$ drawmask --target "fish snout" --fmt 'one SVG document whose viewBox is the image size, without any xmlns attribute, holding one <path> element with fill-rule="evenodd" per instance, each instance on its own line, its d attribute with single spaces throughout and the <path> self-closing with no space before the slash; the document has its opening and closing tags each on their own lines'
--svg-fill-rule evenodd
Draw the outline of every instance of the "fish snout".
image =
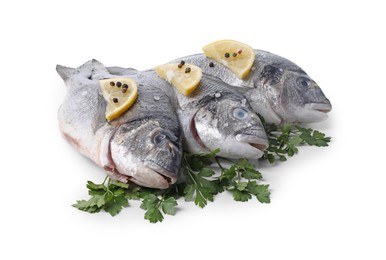
<svg viewBox="0 0 386 260">
<path fill-rule="evenodd" d="M 149 168 L 156 172 L 160 175 L 165 179 L 167 180 L 169 184 L 173 184 L 177 181 L 178 177 L 179 170 L 180 166 L 180 162 L 173 161 L 171 165 L 170 163 L 167 168 L 167 170 L 165 166 L 161 166 L 153 162 L 150 162 L 146 163 Z"/>
<path fill-rule="evenodd" d="M 177 180 L 179 175 L 181 163 L 182 155 L 182 150 L 181 145 L 174 141 L 169 137 L 161 139 L 163 140 L 157 144 L 158 149 L 156 149 L 156 156 L 150 157 L 145 161 L 145 166 L 149 168 L 166 180 L 169 185 L 174 184 Z"/>
<path fill-rule="evenodd" d="M 253 147 L 257 149 L 261 152 L 263 152 L 268 148 L 269 144 L 268 139 L 265 132 L 259 131 L 257 131 L 253 134 L 249 134 L 251 133 L 245 134 L 238 134 L 236 135 L 236 139 L 237 141 L 247 143 Z"/>
</svg>

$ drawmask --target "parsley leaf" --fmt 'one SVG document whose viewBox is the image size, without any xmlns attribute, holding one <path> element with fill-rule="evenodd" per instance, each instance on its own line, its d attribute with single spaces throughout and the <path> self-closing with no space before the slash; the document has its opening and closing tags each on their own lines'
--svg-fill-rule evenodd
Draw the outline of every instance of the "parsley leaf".
<svg viewBox="0 0 386 260">
<path fill-rule="evenodd" d="M 264 203 L 270 203 L 270 191 L 268 190 L 269 186 L 270 185 L 255 185 L 257 186 L 254 194 L 259 202 Z"/>
<path fill-rule="evenodd" d="M 96 195 L 98 196 L 93 197 L 87 201 L 85 200 L 78 200 L 77 203 L 72 205 L 80 210 L 85 211 L 91 213 L 95 213 L 100 211 L 102 208 L 97 206 L 98 199 L 99 201 L 100 196 Z"/>
<path fill-rule="evenodd" d="M 166 214 L 170 215 L 174 215 L 175 213 L 175 207 L 178 205 L 174 197 L 169 197 L 161 203 L 162 209 L 162 211 Z"/>
<path fill-rule="evenodd" d="M 123 208 L 128 206 L 129 204 L 127 199 L 123 196 L 113 196 L 108 202 L 104 204 L 104 210 L 109 213 L 113 216 L 117 215 L 122 209 Z"/>
<path fill-rule="evenodd" d="M 233 192 L 232 190 L 232 194 L 235 201 L 245 202 L 252 198 L 250 194 L 251 193 L 249 193 L 245 191 L 234 190 Z"/>
</svg>

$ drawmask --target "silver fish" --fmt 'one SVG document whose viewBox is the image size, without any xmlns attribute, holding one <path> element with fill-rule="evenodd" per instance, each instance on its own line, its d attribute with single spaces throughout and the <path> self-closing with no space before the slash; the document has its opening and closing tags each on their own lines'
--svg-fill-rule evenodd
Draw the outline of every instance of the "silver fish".
<svg viewBox="0 0 386 260">
<path fill-rule="evenodd" d="M 109 67 L 108 70 L 117 75 L 137 74 L 142 84 L 146 86 L 155 86 L 163 90 L 171 99 L 176 108 L 184 135 L 183 142 L 185 150 L 194 153 L 211 151 L 220 148 L 219 156 L 230 158 L 258 158 L 262 156 L 264 151 L 268 146 L 268 140 L 265 132 L 260 120 L 253 111 L 245 97 L 230 86 L 212 76 L 203 74 L 200 85 L 193 93 L 188 96 L 184 96 L 168 83 L 159 77 L 154 70 L 138 72 L 133 69 L 125 69 L 117 67 Z"/>
<path fill-rule="evenodd" d="M 182 155 L 182 133 L 179 127 L 178 119 L 167 97 L 157 88 L 148 87 L 144 92 L 144 88 L 138 87 L 138 97 L 133 106 L 118 119 L 108 123 L 105 118 L 106 103 L 101 92 L 99 81 L 101 79 L 117 77 L 110 74 L 100 62 L 92 60 L 76 69 L 57 65 L 57 71 L 64 81 L 67 87 L 67 93 L 65 99 L 58 112 L 60 130 L 63 136 L 74 148 L 106 170 L 107 174 L 114 179 L 124 182 L 130 181 L 142 186 L 164 189 L 175 183 L 178 177 Z M 159 98 L 155 103 L 153 97 L 155 92 Z M 138 83 L 138 78 L 132 79 Z M 150 90 L 154 94 L 149 94 Z"/>
<path fill-rule="evenodd" d="M 301 68 L 292 62 L 279 56 L 265 51 L 255 50 L 255 61 L 248 76 L 244 79 L 240 79 L 236 75 L 223 65 L 207 57 L 203 54 L 198 54 L 181 58 L 172 62 L 177 62 L 184 60 L 185 62 L 194 64 L 202 68 L 203 72 L 219 78 L 227 84 L 237 87 L 247 98 L 255 112 L 261 114 L 267 122 L 276 124 L 293 122 L 304 123 L 318 122 L 327 119 L 327 112 L 331 111 L 332 106 L 316 82 L 311 79 Z M 208 66 L 212 62 L 214 66 Z"/>
</svg>

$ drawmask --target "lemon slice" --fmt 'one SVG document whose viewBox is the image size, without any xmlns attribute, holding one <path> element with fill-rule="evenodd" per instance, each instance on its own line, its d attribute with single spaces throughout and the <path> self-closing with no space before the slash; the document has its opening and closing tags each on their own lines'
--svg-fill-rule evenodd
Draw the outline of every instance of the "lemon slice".
<svg viewBox="0 0 386 260">
<path fill-rule="evenodd" d="M 231 40 L 221 40 L 210 44 L 203 47 L 203 51 L 207 57 L 211 58 L 227 67 L 241 79 L 247 76 L 250 71 L 254 61 L 255 57 L 254 50 L 249 46 L 243 43 Z"/>
<path fill-rule="evenodd" d="M 189 95 L 191 93 L 196 89 L 200 82 L 202 77 L 202 72 L 201 68 L 192 64 L 186 64 L 182 60 L 181 63 L 164 64 L 156 67 L 156 72 L 159 76 L 167 81 L 177 88 L 178 91 L 185 95 Z"/>
<path fill-rule="evenodd" d="M 117 118 L 125 112 L 132 106 L 136 99 L 138 95 L 137 85 L 132 79 L 128 78 L 112 78 L 108 79 L 100 80 L 100 84 L 102 91 L 104 99 L 107 101 L 107 105 L 105 115 L 107 120 L 111 121 Z"/>
</svg>

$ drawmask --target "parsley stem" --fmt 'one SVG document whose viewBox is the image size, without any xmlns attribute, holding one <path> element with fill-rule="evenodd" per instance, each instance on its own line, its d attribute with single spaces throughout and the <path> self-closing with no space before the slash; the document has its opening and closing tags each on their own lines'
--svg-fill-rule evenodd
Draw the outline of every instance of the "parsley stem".
<svg viewBox="0 0 386 260">
<path fill-rule="evenodd" d="M 110 189 L 110 184 L 112 179 L 110 178 L 108 178 L 107 187 L 106 185 L 107 189 L 106 193 L 109 193 L 114 196 L 114 194 Z"/>
<path fill-rule="evenodd" d="M 163 201 L 162 197 L 160 200 L 157 196 L 157 198 L 158 200 L 155 206 L 156 209 L 159 209 L 161 205 L 161 204 Z"/>
<path fill-rule="evenodd" d="M 186 170 L 187 174 L 188 172 L 189 178 L 195 183 L 193 184 L 198 185 L 196 181 L 192 175 L 193 174 L 189 165 L 189 164 L 185 158 L 184 159 L 183 165 Z"/>
<path fill-rule="evenodd" d="M 219 158 L 217 157 L 215 157 L 215 159 L 223 174 L 224 170 L 224 169 L 220 163 Z"/>
<path fill-rule="evenodd" d="M 102 181 L 102 185 L 104 185 L 108 177 L 107 174 L 103 182 Z"/>
<path fill-rule="evenodd" d="M 195 173 L 193 173 L 188 169 L 187 168 L 187 172 L 190 178 L 194 183 L 195 185 L 199 186 L 195 179 L 192 175 L 193 174 Z"/>
</svg>

